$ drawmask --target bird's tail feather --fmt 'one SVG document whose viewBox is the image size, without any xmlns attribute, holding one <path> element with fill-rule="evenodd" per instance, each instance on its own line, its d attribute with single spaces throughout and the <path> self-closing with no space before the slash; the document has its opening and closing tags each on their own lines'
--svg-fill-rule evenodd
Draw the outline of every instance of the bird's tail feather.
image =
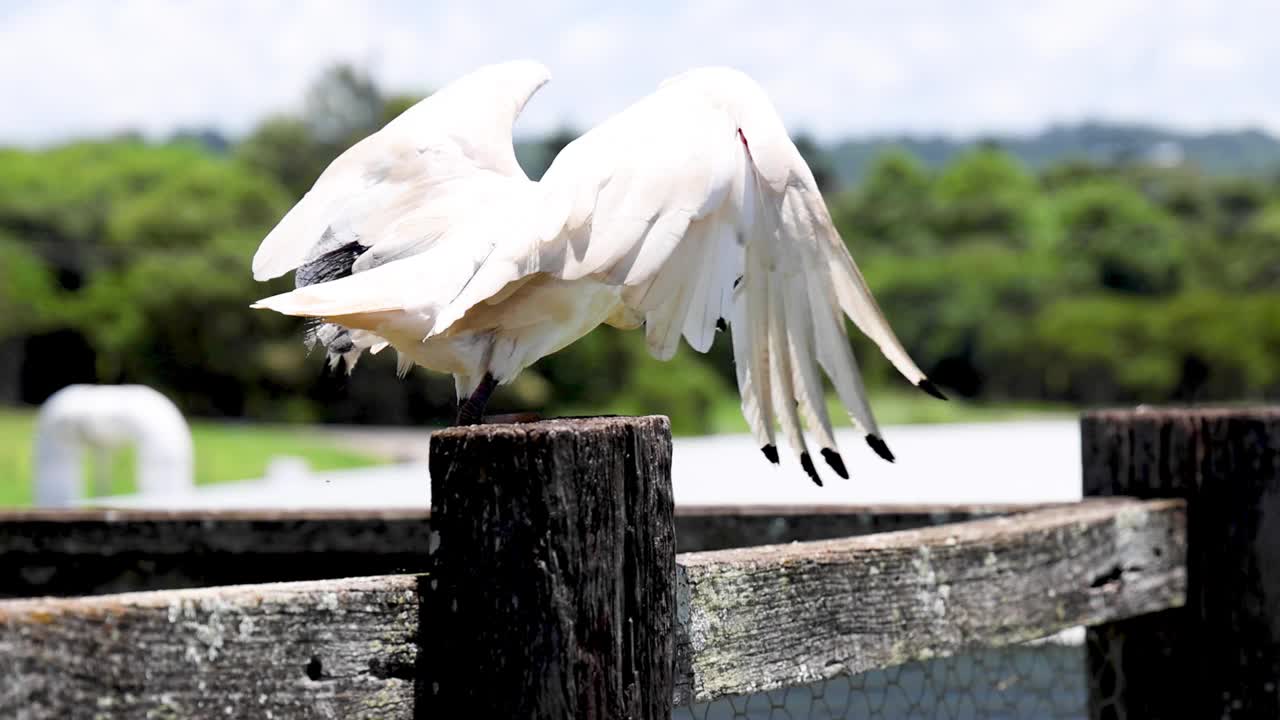
<svg viewBox="0 0 1280 720">
<path fill-rule="evenodd" d="M 336 324 L 315 320 L 307 323 L 304 333 L 304 342 L 308 350 L 313 350 L 318 346 L 324 349 L 328 366 L 335 371 L 341 363 L 349 374 L 353 371 L 362 354 L 368 349 L 375 354 L 386 345 L 386 341 L 374 334 L 366 331 L 348 329 Z"/>
<path fill-rule="evenodd" d="M 760 218 L 777 218 L 777 226 L 766 223 L 755 230 L 746 245 L 743 278 L 733 298 L 733 344 L 743 411 L 755 438 L 773 460 L 774 427 L 779 427 L 808 474 L 820 484 L 801 429 L 804 425 L 819 443 L 823 458 L 839 476 L 849 476 L 837 447 L 825 403 L 822 375 L 826 374 L 855 426 L 866 434 L 868 443 L 883 459 L 892 460 L 871 410 L 858 367 L 849 344 L 844 318 L 846 314 L 874 341 L 899 371 L 916 384 L 928 383 L 893 333 L 833 226 L 819 195 L 790 187 L 780 194 L 761 193 L 762 202 L 778 202 L 778 206 L 758 214 Z"/>
</svg>

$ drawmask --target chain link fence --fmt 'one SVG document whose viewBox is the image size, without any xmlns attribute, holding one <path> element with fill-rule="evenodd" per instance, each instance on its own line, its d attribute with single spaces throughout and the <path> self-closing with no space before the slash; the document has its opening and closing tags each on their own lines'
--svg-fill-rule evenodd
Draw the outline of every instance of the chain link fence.
<svg viewBox="0 0 1280 720">
<path fill-rule="evenodd" d="M 713 702 L 675 708 L 674 720 L 859 720 L 863 719 L 1014 720 L 1082 720 L 1088 717 L 1088 679 L 1083 627 L 1034 643 L 979 650 L 964 654 L 911 663 L 758 694 L 722 698 Z"/>
</svg>

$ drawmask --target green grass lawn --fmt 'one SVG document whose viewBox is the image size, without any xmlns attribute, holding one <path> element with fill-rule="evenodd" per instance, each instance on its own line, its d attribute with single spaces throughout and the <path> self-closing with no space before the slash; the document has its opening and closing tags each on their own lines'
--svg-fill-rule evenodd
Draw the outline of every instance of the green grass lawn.
<svg viewBox="0 0 1280 720">
<path fill-rule="evenodd" d="M 287 455 L 304 458 L 313 470 L 341 469 L 379 464 L 378 459 L 336 446 L 329 439 L 308 433 L 305 429 L 293 430 L 286 427 L 196 421 L 191 422 L 195 451 L 197 485 L 261 477 L 272 456 Z M 32 502 L 31 451 L 35 412 L 0 408 L 0 506 L 27 506 Z M 111 494 L 133 492 L 133 452 L 121 451 L 112 456 L 110 479 Z"/>
</svg>

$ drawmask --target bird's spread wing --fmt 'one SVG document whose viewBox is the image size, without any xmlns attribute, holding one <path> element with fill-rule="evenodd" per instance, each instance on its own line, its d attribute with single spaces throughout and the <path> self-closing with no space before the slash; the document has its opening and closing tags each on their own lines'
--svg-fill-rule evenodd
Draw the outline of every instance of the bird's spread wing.
<svg viewBox="0 0 1280 720">
<path fill-rule="evenodd" d="M 399 220 L 439 216 L 441 240 L 429 253 L 265 301 L 261 305 L 293 314 L 323 316 L 411 308 L 429 337 L 444 332 L 469 310 L 527 276 L 540 272 L 565 280 L 587 278 L 622 288 L 623 314 L 644 317 L 647 344 L 655 357 L 670 358 L 682 337 L 696 350 L 707 351 L 717 329 L 730 327 L 743 412 L 765 455 L 777 463 L 775 432 L 779 427 L 811 477 L 820 483 L 802 432 L 805 425 L 818 441 L 823 458 L 840 476 L 848 476 L 835 442 L 824 399 L 823 372 L 876 453 L 892 460 L 873 418 L 845 330 L 846 314 L 911 382 L 936 393 L 894 335 L 835 228 L 812 175 L 762 91 L 742 75 L 725 71 L 684 75 L 564 148 L 540 183 L 508 177 L 466 185 L 484 201 L 459 200 L 459 212 L 411 211 Z M 747 96 L 746 109 L 731 111 L 707 89 L 735 85 Z"/>
<path fill-rule="evenodd" d="M 334 160 L 306 195 L 265 238 L 253 260 L 254 277 L 262 281 L 296 269 L 295 282 L 299 290 L 265 300 L 258 305 L 298 316 L 348 315 L 373 305 L 394 306 L 422 301 L 405 295 L 406 286 L 441 292 L 441 303 L 453 297 L 448 271 L 443 282 L 426 285 L 402 268 L 394 270 L 408 285 L 363 278 L 366 271 L 434 249 L 433 257 L 453 254 L 465 273 L 469 268 L 469 253 L 483 248 L 440 248 L 445 231 L 469 218 L 488 214 L 503 203 L 508 185 L 530 184 L 515 159 L 511 126 L 531 95 L 550 78 L 545 67 L 535 62 L 519 61 L 484 67 L 452 83 L 417 104 Z M 332 364 L 343 358 L 349 371 L 365 348 L 376 351 L 387 343 L 383 338 L 323 322 L 311 326 L 307 336 L 308 345 L 322 344 Z M 432 269 L 450 271 L 449 263 L 434 259 Z M 333 312 L 336 299 L 343 312 Z"/>
<path fill-rule="evenodd" d="M 541 271 L 566 279 L 589 277 L 622 286 L 625 306 L 643 315 L 648 348 L 657 358 L 671 358 L 682 336 L 696 351 L 707 351 L 717 329 L 730 325 L 743 411 L 764 453 L 776 463 L 775 427 L 780 428 L 813 480 L 819 481 L 801 429 L 806 425 L 820 445 L 822 456 L 837 473 L 847 477 L 826 410 L 822 372 L 828 377 L 853 420 L 879 455 L 892 460 L 875 423 L 846 333 L 846 314 L 912 383 L 933 389 L 894 335 L 835 228 L 812 175 L 767 100 L 747 117 L 734 117 L 707 98 L 697 83 L 675 82 L 588 133 L 561 152 L 542 182 L 544 216 L 539 229 L 526 234 L 527 242 L 505 245 L 482 263 L 456 300 L 437 314 L 434 333 L 443 330 L 469 308 L 524 274 Z"/>
<path fill-rule="evenodd" d="M 512 124 L 532 94 L 551 77 L 545 67 L 533 61 L 518 61 L 483 67 L 436 92 L 336 158 L 302 200 L 279 223 L 264 240 L 253 259 L 254 278 L 261 280 L 276 277 L 336 252 L 356 250 L 349 271 L 357 272 L 419 252 L 433 243 L 459 212 L 471 211 L 478 195 L 468 181 L 488 175 L 528 180 L 514 158 Z"/>
</svg>

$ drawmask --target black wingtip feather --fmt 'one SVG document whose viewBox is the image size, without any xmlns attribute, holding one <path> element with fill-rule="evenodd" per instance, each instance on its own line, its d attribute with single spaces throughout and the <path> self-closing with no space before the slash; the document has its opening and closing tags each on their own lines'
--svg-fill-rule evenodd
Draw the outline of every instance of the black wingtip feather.
<svg viewBox="0 0 1280 720">
<path fill-rule="evenodd" d="M 889 462 L 894 462 L 894 456 L 883 439 L 876 435 L 868 434 L 866 440 L 869 446 L 882 458 Z"/>
<path fill-rule="evenodd" d="M 842 478 L 847 480 L 850 476 L 840 454 L 835 450 L 828 448 L 823 448 L 820 452 L 828 465 Z"/>
<path fill-rule="evenodd" d="M 816 471 L 816 469 L 808 452 L 802 452 L 800 458 L 802 467 L 816 485 L 821 487 L 823 484 Z"/>
<path fill-rule="evenodd" d="M 780 464 L 780 461 L 776 446 L 769 444 L 762 447 L 761 451 L 770 462 L 774 464 Z"/>
<path fill-rule="evenodd" d="M 717 319 L 715 326 L 717 331 L 723 331 L 727 330 L 727 325 L 725 319 L 722 317 Z"/>
<path fill-rule="evenodd" d="M 936 398 L 946 401 L 948 399 L 929 379 L 925 378 L 918 382 L 917 385 L 923 391 Z"/>
</svg>

